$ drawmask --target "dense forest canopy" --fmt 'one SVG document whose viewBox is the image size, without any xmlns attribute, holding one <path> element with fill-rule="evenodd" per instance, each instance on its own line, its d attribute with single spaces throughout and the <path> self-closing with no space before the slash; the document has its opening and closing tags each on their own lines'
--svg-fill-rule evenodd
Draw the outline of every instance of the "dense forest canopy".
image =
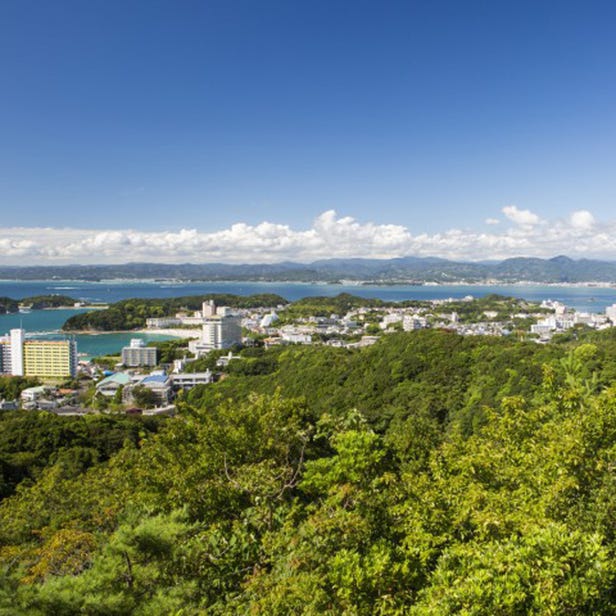
<svg viewBox="0 0 616 616">
<path fill-rule="evenodd" d="M 32 309 L 41 309 L 65 307 L 71 307 L 79 300 L 63 295 L 49 294 L 47 295 L 40 295 L 27 297 L 20 300 L 21 304 Z"/>
<path fill-rule="evenodd" d="M 25 297 L 19 300 L 6 297 L 0 297 L 0 314 L 11 313 L 17 313 L 20 305 L 33 309 L 43 309 L 65 307 L 73 307 L 78 300 L 64 295 L 52 294 L 41 295 Z"/>
<path fill-rule="evenodd" d="M 5 498 L 0 502 L 0 614 L 343 614 L 364 615 L 505 614 L 613 614 L 616 609 L 616 357 L 616 334 L 610 330 L 544 346 L 502 338 L 462 337 L 444 330 L 391 334 L 365 350 L 306 347 L 251 351 L 245 358 L 229 363 L 229 376 L 215 385 L 197 387 L 179 399 L 179 415 L 153 427 L 110 416 L 81 420 L 20 413 L 4 414 L 0 456 Z"/>
<path fill-rule="evenodd" d="M 19 308 L 19 303 L 17 300 L 7 297 L 0 297 L 0 314 L 13 313 L 17 312 Z"/>
</svg>

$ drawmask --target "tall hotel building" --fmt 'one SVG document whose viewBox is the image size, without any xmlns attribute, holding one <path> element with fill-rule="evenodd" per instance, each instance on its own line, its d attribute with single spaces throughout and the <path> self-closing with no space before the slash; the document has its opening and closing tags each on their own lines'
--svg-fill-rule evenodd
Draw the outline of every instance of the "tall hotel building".
<svg viewBox="0 0 616 616">
<path fill-rule="evenodd" d="M 76 376 L 78 360 L 76 342 L 72 340 L 25 340 L 25 333 L 23 329 L 13 329 L 8 336 L 0 339 L 0 373 L 16 376 L 27 376 L 45 378 L 63 378 Z"/>
<path fill-rule="evenodd" d="M 203 303 L 201 312 L 202 320 L 202 334 L 201 339 L 189 342 L 189 350 L 199 356 L 215 349 L 225 349 L 241 342 L 242 335 L 241 322 L 239 317 L 231 313 L 228 307 L 217 307 L 212 300 Z"/>
</svg>

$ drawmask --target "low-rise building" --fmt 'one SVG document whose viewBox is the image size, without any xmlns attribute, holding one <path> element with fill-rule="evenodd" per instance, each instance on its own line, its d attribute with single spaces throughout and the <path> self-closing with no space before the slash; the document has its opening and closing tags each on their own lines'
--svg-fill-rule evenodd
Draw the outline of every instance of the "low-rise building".
<svg viewBox="0 0 616 616">
<path fill-rule="evenodd" d="M 0 411 L 11 411 L 16 410 L 20 407 L 17 400 L 7 400 L 3 399 L 1 400 L 0 401 Z"/>
<path fill-rule="evenodd" d="M 182 324 L 182 319 L 175 317 L 157 317 L 153 318 L 146 318 L 146 327 L 149 329 L 161 329 L 165 328 L 176 327 Z"/>
<path fill-rule="evenodd" d="M 214 380 L 214 374 L 209 370 L 204 371 L 206 372 L 172 374 L 171 379 L 172 385 L 175 390 L 180 389 L 187 390 L 197 385 L 206 384 L 211 384 Z"/>
<path fill-rule="evenodd" d="M 312 341 L 312 335 L 307 333 L 285 331 L 281 333 L 281 339 L 283 342 L 295 344 L 310 344 Z"/>
<path fill-rule="evenodd" d="M 427 319 L 424 317 L 419 317 L 412 315 L 405 315 L 402 322 L 402 326 L 404 331 L 406 332 L 424 328 L 427 326 Z"/>
<path fill-rule="evenodd" d="M 50 388 L 46 386 L 37 386 L 24 389 L 20 395 L 22 402 L 34 402 L 47 395 L 51 392 Z"/>
<path fill-rule="evenodd" d="M 119 372 L 111 375 L 100 381 L 96 386 L 96 392 L 106 397 L 112 397 L 122 388 L 129 385 L 131 382 L 131 378 L 127 373 Z"/>
<path fill-rule="evenodd" d="M 173 391 L 171 379 L 164 371 L 156 372 L 142 378 L 136 383 L 125 387 L 123 391 L 123 403 L 134 403 L 133 393 L 136 387 L 144 387 L 150 390 L 156 396 L 157 406 L 163 406 L 169 404 L 173 397 Z"/>
<path fill-rule="evenodd" d="M 216 366 L 219 367 L 223 367 L 221 368 L 227 367 L 232 360 L 241 359 L 241 355 L 235 355 L 230 351 L 227 355 L 219 357 L 216 362 Z"/>
<path fill-rule="evenodd" d="M 278 315 L 274 312 L 271 312 L 271 313 L 264 315 L 260 321 L 259 326 L 262 328 L 267 328 L 271 326 L 279 319 Z"/>
</svg>

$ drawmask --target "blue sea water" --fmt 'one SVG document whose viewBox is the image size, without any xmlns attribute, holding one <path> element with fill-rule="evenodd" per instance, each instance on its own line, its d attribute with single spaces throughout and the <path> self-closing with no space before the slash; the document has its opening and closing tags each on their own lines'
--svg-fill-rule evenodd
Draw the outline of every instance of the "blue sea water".
<svg viewBox="0 0 616 616">
<path fill-rule="evenodd" d="M 64 339 L 68 336 L 60 331 L 66 320 L 75 314 L 86 311 L 83 309 L 60 309 L 58 310 L 34 310 L 28 313 L 10 314 L 0 315 L 0 335 L 7 333 L 10 329 L 21 327 L 25 329 L 27 337 L 53 340 Z M 117 354 L 123 346 L 127 346 L 132 338 L 140 338 L 148 342 L 168 339 L 171 337 L 154 334 L 128 333 L 110 333 L 108 334 L 78 334 L 69 336 L 76 339 L 79 354 L 88 357 L 109 354 Z"/>
<path fill-rule="evenodd" d="M 284 282 L 196 282 L 145 281 L 107 281 L 95 282 L 73 281 L 0 281 L 0 295 L 17 299 L 40 294 L 64 294 L 76 299 L 97 302 L 113 302 L 129 298 L 152 298 L 211 293 L 229 293 L 243 295 L 258 293 L 276 293 L 292 301 L 308 296 L 330 296 L 345 292 L 367 297 L 393 301 L 409 299 L 430 299 L 459 298 L 469 295 L 480 297 L 490 293 L 496 293 L 538 301 L 545 299 L 558 300 L 580 311 L 601 311 L 616 301 L 616 288 L 584 286 L 532 285 L 513 284 L 509 285 L 369 285 Z"/>
<path fill-rule="evenodd" d="M 510 285 L 366 285 L 344 284 L 241 282 L 109 281 L 94 282 L 74 281 L 0 281 L 0 295 L 17 299 L 34 295 L 59 294 L 90 302 L 113 302 L 129 298 L 160 298 L 211 293 L 229 293 L 241 295 L 249 295 L 257 293 L 276 293 L 290 301 L 309 296 L 331 296 L 344 292 L 368 298 L 378 298 L 390 301 L 460 298 L 467 296 L 481 297 L 492 292 L 539 302 L 545 299 L 557 300 L 579 311 L 594 312 L 604 312 L 606 307 L 616 302 L 616 288 L 587 286 L 529 285 L 514 284 Z M 64 336 L 59 331 L 66 319 L 84 309 L 40 310 L 24 314 L 0 315 L 0 334 L 21 325 L 31 336 L 53 338 Z M 118 352 L 132 338 L 139 337 L 148 340 L 166 339 L 158 334 L 120 334 L 76 335 L 79 351 L 88 355 L 95 355 Z"/>
</svg>

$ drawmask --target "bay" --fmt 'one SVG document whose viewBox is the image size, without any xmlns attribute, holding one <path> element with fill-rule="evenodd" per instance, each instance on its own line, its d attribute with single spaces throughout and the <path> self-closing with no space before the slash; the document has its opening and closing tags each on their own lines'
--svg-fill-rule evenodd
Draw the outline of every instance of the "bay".
<svg viewBox="0 0 616 616">
<path fill-rule="evenodd" d="M 187 295 L 201 295 L 209 293 L 227 293 L 241 295 L 261 293 L 275 293 L 290 301 L 311 296 L 332 296 L 344 292 L 368 298 L 376 298 L 391 301 L 461 298 L 467 296 L 480 297 L 493 293 L 521 298 L 538 302 L 548 299 L 559 301 L 579 311 L 588 312 L 604 312 L 606 307 L 616 302 L 616 289 L 611 287 L 530 284 L 484 285 L 376 285 L 276 282 L 217 282 L 141 281 L 127 281 L 123 280 L 94 282 L 82 281 L 12 281 L 0 281 L 0 295 L 17 299 L 34 295 L 63 294 L 82 301 L 110 303 L 129 298 L 165 298 Z M 39 310 L 24 314 L 0 315 L 0 335 L 12 328 L 23 326 L 29 336 L 54 339 L 65 335 L 59 331 L 67 318 L 85 309 Z M 116 353 L 133 338 L 141 338 L 147 341 L 168 339 L 168 337 L 151 334 L 114 333 L 91 335 L 80 334 L 76 336 L 79 352 L 88 355 Z"/>
<path fill-rule="evenodd" d="M 132 338 L 139 338 L 147 342 L 167 340 L 172 337 L 157 334 L 129 333 L 77 334 L 68 336 L 60 331 L 67 319 L 76 314 L 86 311 L 86 309 L 53 309 L 51 310 L 34 310 L 28 313 L 6 314 L 0 315 L 0 335 L 7 333 L 10 329 L 22 327 L 26 332 L 26 337 L 39 339 L 60 340 L 68 337 L 76 339 L 79 356 L 86 358 L 99 355 L 118 354 L 123 346 L 127 346 Z"/>
</svg>

